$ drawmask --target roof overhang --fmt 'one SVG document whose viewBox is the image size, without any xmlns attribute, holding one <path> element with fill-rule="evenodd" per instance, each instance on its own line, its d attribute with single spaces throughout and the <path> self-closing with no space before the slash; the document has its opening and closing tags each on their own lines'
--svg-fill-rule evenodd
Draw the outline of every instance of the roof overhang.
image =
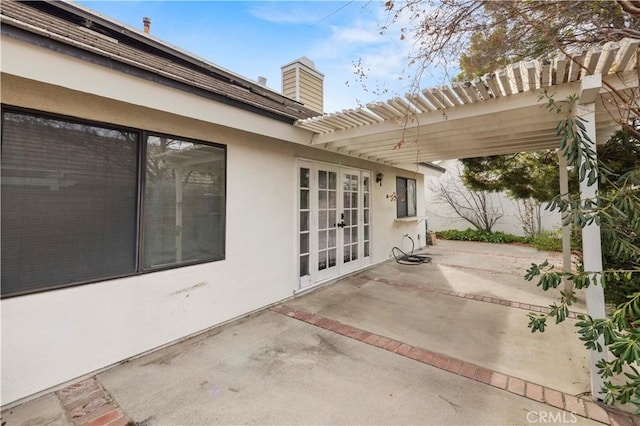
<svg viewBox="0 0 640 426">
<path fill-rule="evenodd" d="M 405 100 L 397 97 L 385 102 L 372 103 L 362 108 L 297 121 L 295 125 L 315 132 L 310 145 L 319 148 L 398 167 L 413 168 L 419 162 L 503 154 L 557 148 L 559 141 L 554 131 L 561 117 L 546 108 L 542 95 L 546 90 L 557 101 L 564 101 L 568 96 L 581 94 L 586 82 L 595 99 L 597 139 L 599 143 L 605 142 L 620 126 L 625 114 L 613 101 L 609 90 L 603 86 L 594 91 L 592 85 L 595 76 L 620 91 L 638 90 L 638 74 L 636 57 L 640 40 L 626 39 L 618 43 L 610 43 L 573 57 L 577 63 L 561 54 L 552 61 L 527 61 L 515 64 L 472 82 L 458 83 L 405 95 Z"/>
</svg>

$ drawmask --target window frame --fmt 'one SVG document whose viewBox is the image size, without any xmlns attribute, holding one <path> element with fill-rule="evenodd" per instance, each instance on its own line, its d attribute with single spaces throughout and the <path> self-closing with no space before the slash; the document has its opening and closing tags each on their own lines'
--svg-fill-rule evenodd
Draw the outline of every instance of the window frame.
<svg viewBox="0 0 640 426">
<path fill-rule="evenodd" d="M 84 125 L 100 127 L 110 130 L 123 131 L 136 134 L 138 138 L 138 144 L 136 152 L 137 158 L 136 188 L 135 227 L 132 237 L 134 241 L 134 272 L 104 276 L 99 278 L 46 286 L 23 291 L 18 291 L 6 294 L 0 294 L 0 299 L 5 299 L 27 295 L 103 282 L 116 279 L 131 277 L 173 269 L 226 260 L 227 200 L 228 154 L 227 145 L 219 143 L 144 129 L 121 125 L 62 114 L 10 105 L 2 103 L 0 107 L 0 122 L 2 126 L 0 133 L 0 150 L 1 152 L 4 139 L 5 122 L 5 113 L 14 113 Z M 187 261 L 145 269 L 142 262 L 144 238 L 143 232 L 144 228 L 144 195 L 146 179 L 147 136 L 167 137 L 193 143 L 206 145 L 222 149 L 224 161 L 224 181 L 222 191 L 224 199 L 221 216 L 222 220 L 222 251 L 222 255 L 211 259 Z"/>
<path fill-rule="evenodd" d="M 412 178 L 408 178 L 400 176 L 396 176 L 396 218 L 400 219 L 404 218 L 408 218 L 417 217 L 417 183 L 416 179 Z M 415 207 L 415 211 L 413 214 L 409 214 L 409 190 L 408 192 L 409 185 L 409 181 L 412 181 L 415 189 L 413 195 L 413 204 Z M 404 181 L 404 192 L 401 194 L 398 188 L 398 183 Z M 403 201 L 405 209 L 407 213 L 402 215 L 400 208 L 401 208 L 401 201 Z"/>
<path fill-rule="evenodd" d="M 136 262 L 137 270 L 143 273 L 153 272 L 206 263 L 214 262 L 226 259 L 226 213 L 227 191 L 227 164 L 228 158 L 226 145 L 210 142 L 159 132 L 144 130 L 142 132 L 139 157 L 139 175 L 140 183 L 138 186 L 138 201 L 139 205 L 138 226 L 137 255 Z M 200 144 L 222 149 L 224 154 L 224 183 L 223 188 L 224 204 L 221 216 L 223 218 L 222 247 L 222 255 L 211 259 L 203 260 L 182 261 L 177 263 L 145 268 L 143 260 L 144 252 L 144 203 L 146 183 L 147 140 L 148 136 L 163 137 L 179 140 L 196 144 Z"/>
</svg>

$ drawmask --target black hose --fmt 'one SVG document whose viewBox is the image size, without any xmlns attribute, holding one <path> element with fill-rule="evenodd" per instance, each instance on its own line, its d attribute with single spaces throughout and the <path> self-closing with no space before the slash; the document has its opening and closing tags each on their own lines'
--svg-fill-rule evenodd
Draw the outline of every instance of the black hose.
<svg viewBox="0 0 640 426">
<path fill-rule="evenodd" d="M 404 237 L 409 238 L 412 244 L 411 254 L 406 253 L 398 247 L 392 247 L 392 253 L 398 264 L 409 265 L 417 265 L 431 262 L 431 257 L 426 255 L 418 254 L 414 254 L 415 244 L 413 239 L 408 235 L 404 235 Z"/>
</svg>

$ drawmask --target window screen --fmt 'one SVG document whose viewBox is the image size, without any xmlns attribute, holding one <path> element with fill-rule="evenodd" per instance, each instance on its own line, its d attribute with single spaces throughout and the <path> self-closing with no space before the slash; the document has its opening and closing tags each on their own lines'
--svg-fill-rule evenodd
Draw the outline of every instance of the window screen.
<svg viewBox="0 0 640 426">
<path fill-rule="evenodd" d="M 137 133 L 14 112 L 3 112 L 1 206 L 2 294 L 15 294 L 130 273 L 135 270 L 136 215 L 138 138 Z"/>
<path fill-rule="evenodd" d="M 220 259 L 224 256 L 225 156 L 224 148 L 195 142 L 154 135 L 149 135 L 147 139 L 146 176 L 144 199 L 144 233 L 143 268 L 150 269 L 188 262 L 193 262 Z"/>
<path fill-rule="evenodd" d="M 416 216 L 417 212 L 416 205 L 417 205 L 416 196 L 416 180 L 407 178 L 397 177 L 396 180 L 396 192 L 397 198 L 396 202 L 397 208 L 397 217 L 399 218 Z"/>
</svg>

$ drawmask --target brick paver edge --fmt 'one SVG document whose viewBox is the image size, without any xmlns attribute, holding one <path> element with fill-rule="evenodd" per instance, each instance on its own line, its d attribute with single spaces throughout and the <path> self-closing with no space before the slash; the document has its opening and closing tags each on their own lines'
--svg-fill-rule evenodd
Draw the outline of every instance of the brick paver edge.
<svg viewBox="0 0 640 426">
<path fill-rule="evenodd" d="M 640 418 L 630 414 L 596 402 L 590 399 L 566 393 L 553 389 L 519 378 L 488 369 L 451 357 L 364 330 L 312 313 L 297 310 L 282 303 L 269 309 L 272 311 L 326 330 L 334 332 L 372 346 L 380 348 L 396 354 L 485 384 L 503 390 L 516 394 L 525 398 L 546 404 L 601 423 L 612 425 L 622 425 L 625 421 L 629 425 L 640 424 Z"/>
<path fill-rule="evenodd" d="M 63 408 L 68 419 L 76 426 L 132 426 L 136 424 L 128 417 L 115 400 L 100 382 L 96 376 L 95 376 L 68 386 L 55 392 Z"/>
<path fill-rule="evenodd" d="M 459 292 L 452 290 L 437 289 L 426 286 L 396 280 L 392 280 L 360 273 L 353 276 L 355 278 L 377 282 L 398 287 L 415 289 L 437 294 L 484 302 L 541 313 L 548 313 L 552 310 L 548 307 L 512 301 L 504 299 L 467 293 Z M 577 319 L 579 312 L 569 311 L 568 318 Z"/>
</svg>

